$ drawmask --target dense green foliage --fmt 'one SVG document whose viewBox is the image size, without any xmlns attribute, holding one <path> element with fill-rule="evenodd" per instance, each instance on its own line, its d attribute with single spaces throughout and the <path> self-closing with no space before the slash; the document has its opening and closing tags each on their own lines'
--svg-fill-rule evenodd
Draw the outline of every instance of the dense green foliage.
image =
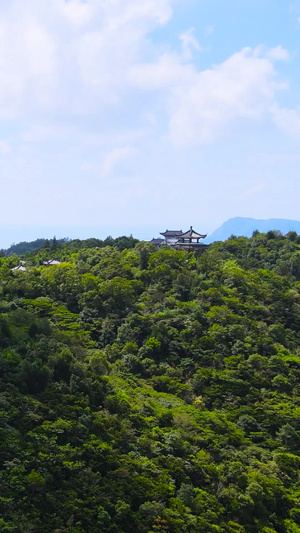
<svg viewBox="0 0 300 533">
<path fill-rule="evenodd" d="M 20 255 L 26 254 L 33 251 L 36 251 L 42 248 L 55 249 L 60 246 L 66 243 L 68 239 L 61 239 L 57 240 L 54 236 L 54 238 L 50 240 L 42 238 L 39 238 L 34 241 L 29 242 L 25 241 L 20 242 L 16 244 L 12 244 L 7 250 L 2 250 L 2 255 L 7 256 L 11 256 L 15 254 Z"/>
<path fill-rule="evenodd" d="M 27 272 L 10 270 L 20 261 L 17 256 L 0 258 L 0 417 L 0 531 L 19 533 L 99 533 L 154 533 L 159 531 L 177 533 L 300 533 L 299 472 L 300 468 L 300 247 L 298 234 L 291 233 L 284 237 L 276 232 L 257 233 L 250 239 L 241 237 L 214 244 L 200 256 L 163 248 L 156 252 L 150 243 L 120 241 L 106 246 L 91 243 L 89 247 L 76 240 L 56 248 L 55 255 L 63 264 L 49 267 L 40 266 L 53 253 L 46 248 L 27 256 Z"/>
<path fill-rule="evenodd" d="M 121 250 L 128 248 L 132 248 L 139 241 L 131 236 L 129 237 L 123 236 L 115 239 L 110 236 L 103 240 L 95 238 L 91 238 L 84 240 L 77 239 L 73 240 L 67 239 L 69 238 L 57 239 L 54 235 L 53 239 L 40 238 L 30 242 L 24 241 L 17 244 L 13 244 L 6 250 L 0 250 L 0 256 L 7 256 L 9 257 L 15 254 L 20 255 L 28 254 L 31 252 L 35 252 L 41 249 L 45 249 L 48 251 L 55 251 L 63 247 L 70 249 L 90 248 L 97 247 L 113 246 Z"/>
</svg>

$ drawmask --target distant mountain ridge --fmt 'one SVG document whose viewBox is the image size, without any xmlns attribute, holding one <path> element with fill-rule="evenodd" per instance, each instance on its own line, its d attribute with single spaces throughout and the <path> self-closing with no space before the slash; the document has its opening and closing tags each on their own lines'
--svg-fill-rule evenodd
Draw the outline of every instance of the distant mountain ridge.
<svg viewBox="0 0 300 533">
<path fill-rule="evenodd" d="M 55 248 L 55 244 L 53 247 L 53 239 L 38 238 L 34 241 L 22 241 L 16 244 L 12 244 L 8 249 L 2 251 L 6 256 L 10 256 L 14 254 L 18 255 L 22 255 L 28 253 L 32 251 L 36 251 L 44 247 L 47 247 L 51 249 Z M 64 238 L 56 240 L 56 244 L 62 244 L 68 240 Z"/>
<path fill-rule="evenodd" d="M 52 239 L 39 238 L 34 241 L 24 241 L 11 245 L 9 249 L 0 249 L 0 257 L 4 256 L 9 257 L 15 254 L 21 256 L 32 252 L 36 252 L 43 249 L 54 252 L 64 247 L 93 248 L 101 248 L 107 246 L 114 246 L 120 251 L 127 249 L 133 248 L 138 241 L 132 235 L 128 236 L 122 235 L 115 239 L 110 236 L 103 240 L 92 237 L 85 240 L 64 238 L 60 239 L 56 239 L 56 236 Z"/>
<path fill-rule="evenodd" d="M 273 218 L 271 219 L 259 219 L 239 217 L 234 217 L 225 222 L 211 234 L 207 238 L 204 242 L 224 241 L 232 235 L 251 237 L 254 230 L 264 233 L 273 230 L 278 230 L 282 232 L 282 234 L 286 234 L 291 231 L 295 231 L 300 235 L 300 221 Z"/>
</svg>

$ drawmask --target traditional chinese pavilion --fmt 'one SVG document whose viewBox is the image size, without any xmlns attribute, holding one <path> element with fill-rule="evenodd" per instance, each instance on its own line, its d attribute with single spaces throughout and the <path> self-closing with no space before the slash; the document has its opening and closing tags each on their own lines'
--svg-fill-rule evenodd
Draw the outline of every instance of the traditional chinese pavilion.
<svg viewBox="0 0 300 533">
<path fill-rule="evenodd" d="M 165 240 L 161 238 L 153 238 L 150 242 L 155 246 L 157 250 L 164 244 L 165 244 Z"/>
<path fill-rule="evenodd" d="M 198 250 L 202 250 L 209 246 L 208 244 L 205 244 L 199 241 L 207 236 L 206 234 L 200 234 L 194 230 L 192 225 L 189 230 L 183 233 L 182 230 L 167 230 L 161 234 L 164 238 L 163 243 L 161 244 L 166 244 L 178 250 L 184 250 L 189 251 Z"/>
<path fill-rule="evenodd" d="M 185 232 L 180 234 L 176 243 L 175 244 L 175 248 L 178 250 L 184 250 L 189 251 L 200 250 L 204 249 L 210 245 L 200 242 L 200 240 L 205 238 L 208 234 L 200 234 L 194 230 L 192 225 L 189 230 Z"/>
<path fill-rule="evenodd" d="M 179 236 L 181 236 L 182 232 L 182 230 L 169 230 L 167 229 L 164 233 L 160 233 L 164 238 L 164 244 L 173 245 L 175 245 L 178 240 Z"/>
</svg>

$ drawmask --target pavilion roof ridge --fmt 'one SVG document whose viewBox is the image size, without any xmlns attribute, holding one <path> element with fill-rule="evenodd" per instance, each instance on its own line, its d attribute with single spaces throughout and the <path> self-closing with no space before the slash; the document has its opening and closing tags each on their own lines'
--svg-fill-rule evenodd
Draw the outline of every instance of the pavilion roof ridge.
<svg viewBox="0 0 300 533">
<path fill-rule="evenodd" d="M 168 228 L 165 232 L 161 232 L 160 235 L 167 236 L 178 236 L 182 234 L 182 229 L 178 230 L 168 230 Z"/>
<path fill-rule="evenodd" d="M 191 225 L 190 228 L 187 232 L 181 233 L 180 238 L 204 238 L 208 235 L 206 234 L 201 234 L 195 231 Z"/>
</svg>

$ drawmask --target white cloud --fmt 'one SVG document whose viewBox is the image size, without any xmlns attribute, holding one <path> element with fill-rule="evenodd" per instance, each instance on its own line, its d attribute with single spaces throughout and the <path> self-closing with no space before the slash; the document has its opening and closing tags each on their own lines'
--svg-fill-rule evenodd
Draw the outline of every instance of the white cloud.
<svg viewBox="0 0 300 533">
<path fill-rule="evenodd" d="M 237 119 L 245 119 L 258 120 L 262 119 L 273 102 L 275 93 L 280 87 L 276 81 L 274 65 L 270 58 L 259 55 L 258 51 L 247 48 L 233 55 L 223 63 L 205 71 L 198 72 L 194 71 L 193 79 L 187 84 L 179 81 L 173 91 L 170 118 L 170 134 L 172 141 L 176 144 L 201 144 L 213 141 L 223 135 L 232 122 Z"/>
<path fill-rule="evenodd" d="M 137 150 L 135 148 L 127 146 L 128 147 L 119 147 L 112 150 L 106 155 L 102 168 L 102 172 L 104 176 L 108 176 L 112 175 L 115 170 L 120 170 L 121 165 L 122 165 L 130 158 L 131 158 L 137 154 Z"/>
<path fill-rule="evenodd" d="M 108 0 L 105 2 L 97 0 L 93 2 L 101 7 L 106 18 L 106 21 L 109 21 L 108 26 L 111 29 L 118 29 L 132 23 L 133 22 L 144 28 L 149 28 L 157 25 L 164 25 L 169 21 L 172 15 L 171 0 L 143 0 L 143 2 L 135 0 Z"/>
<path fill-rule="evenodd" d="M 0 140 L 0 154 L 3 155 L 9 155 L 7 154 L 11 153 L 11 148 L 9 142 L 5 140 Z"/>
<path fill-rule="evenodd" d="M 213 34 L 214 30 L 214 26 L 207 26 L 205 32 L 205 36 L 206 38 Z"/>
<path fill-rule="evenodd" d="M 193 34 L 194 34 L 195 29 L 194 28 L 190 28 L 190 29 L 180 35 L 180 39 L 182 43 L 183 55 L 184 59 L 191 59 L 193 54 L 193 50 L 200 51 L 201 51 L 201 47 L 200 47 L 199 43 Z"/>
<path fill-rule="evenodd" d="M 277 47 L 272 48 L 267 51 L 267 57 L 275 61 L 287 61 L 290 59 L 290 55 L 288 51 L 281 46 L 277 46 Z"/>
<path fill-rule="evenodd" d="M 77 31 L 86 25 L 90 22 L 95 12 L 93 5 L 90 3 L 79 0 L 70 0 L 60 5 L 60 7 L 58 3 L 58 9 L 60 9 L 65 17 L 66 21 L 73 29 Z"/>
<path fill-rule="evenodd" d="M 129 73 L 128 77 L 132 84 L 135 86 L 145 90 L 156 90 L 167 89 L 171 90 L 179 84 L 183 82 L 189 85 L 193 80 L 195 73 L 193 65 L 184 63 L 181 56 L 175 54 L 165 53 L 158 58 L 156 62 L 150 63 L 141 63 L 133 65 Z"/>
<path fill-rule="evenodd" d="M 173 0 L 68 0 L 27 0 L 12 0 L 7 8 L 0 7 L 0 117 L 29 118 L 33 124 L 23 136 L 23 140 L 33 142 L 55 138 L 57 129 L 48 125 L 54 112 L 58 120 L 62 116 L 67 124 L 69 117 L 105 118 L 100 135 L 105 138 L 105 128 L 109 129 L 110 110 L 126 113 L 129 101 L 133 111 L 140 106 L 133 118 L 151 116 L 152 125 L 168 123 L 170 140 L 177 145 L 202 144 L 212 142 L 222 136 L 236 120 L 259 121 L 269 117 L 284 131 L 296 130 L 294 125 L 287 128 L 282 117 L 288 115 L 290 124 L 298 122 L 298 111 L 276 108 L 276 93 L 286 88 L 278 79 L 274 62 L 289 60 L 289 53 L 281 46 L 270 49 L 264 47 L 244 48 L 221 63 L 205 70 L 199 70 L 193 60 L 193 52 L 201 50 L 192 28 L 181 34 L 182 52 L 180 53 L 150 43 L 149 33 L 157 27 L 168 23 L 172 15 Z M 74 137 L 73 126 L 69 130 L 61 126 L 57 138 L 65 139 Z M 157 97 L 159 112 L 153 107 L 149 91 Z M 206 35 L 212 34 L 213 27 L 206 27 Z M 125 139 L 125 146 L 133 141 Z M 118 124 L 114 135 L 119 135 Z M 110 131 L 110 139 L 114 132 Z"/>
<path fill-rule="evenodd" d="M 275 105 L 271 109 L 271 113 L 274 123 L 282 130 L 290 136 L 299 141 L 300 137 L 300 110 L 296 109 L 292 109 L 280 108 L 277 104 L 273 104 Z"/>
<path fill-rule="evenodd" d="M 248 188 L 246 189 L 244 195 L 246 196 L 244 197 L 252 196 L 257 197 L 257 193 L 258 193 L 266 188 L 266 183 L 262 182 L 258 182 L 258 183 L 253 184 Z"/>
<path fill-rule="evenodd" d="M 280 46 L 270 49 L 262 46 L 252 49 L 248 47 L 234 54 L 222 63 L 200 72 L 191 61 L 186 64 L 186 52 L 181 56 L 174 53 L 162 54 L 155 62 L 135 64 L 129 73 L 132 83 L 145 90 L 164 91 L 167 99 L 170 138 L 175 145 L 196 145 L 210 143 L 223 136 L 235 121 L 242 120 L 261 121 L 265 119 L 274 119 L 274 113 L 273 108 L 276 101 L 277 92 L 287 88 L 287 84 L 281 82 L 278 78 L 275 66 L 275 61 L 287 61 L 289 57 L 288 52 Z M 190 43 L 191 34 L 187 38 L 186 42 Z M 281 126 L 278 118 L 277 125 Z"/>
<path fill-rule="evenodd" d="M 264 165 L 257 162 L 259 149 L 278 153 L 278 138 L 286 146 L 294 144 L 270 131 L 270 124 L 296 139 L 300 138 L 300 111 L 280 105 L 279 93 L 288 87 L 283 81 L 277 61 L 289 61 L 289 53 L 280 46 L 270 49 L 263 46 L 236 50 L 231 56 L 225 52 L 236 43 L 242 48 L 245 38 L 242 29 L 234 40 L 226 33 L 226 46 L 221 50 L 220 41 L 224 36 L 222 27 L 213 48 L 201 50 L 196 37 L 200 35 L 203 42 L 215 29 L 203 26 L 203 8 L 196 1 L 190 10 L 182 0 L 26 0 L 0 1 L 0 118 L 12 119 L 2 123 L 4 128 L 8 122 L 7 133 L 0 138 L 1 177 L 6 212 L 1 213 L 3 221 L 18 219 L 42 221 L 54 207 L 59 221 L 109 221 L 118 219 L 123 225 L 124 219 L 157 220 L 157 212 L 167 225 L 184 214 L 188 228 L 192 211 L 197 218 L 199 211 L 198 190 L 205 197 L 204 204 L 210 207 L 204 216 L 220 216 L 215 191 L 223 198 L 231 182 L 230 195 L 238 189 L 241 199 L 246 179 L 244 168 L 248 166 L 249 181 L 255 188 L 260 176 L 270 175 L 267 185 L 273 180 L 274 169 L 290 167 L 294 177 L 294 163 L 270 164 L 266 155 L 261 155 Z M 195 192 L 186 208 L 182 205 L 183 183 Z M 165 32 L 161 28 L 172 20 L 172 10 L 180 2 L 182 7 L 173 21 Z M 298 59 L 291 56 L 290 63 L 284 70 L 286 77 Z M 16 194 L 16 208 L 13 213 L 9 207 L 12 194 Z M 209 64 L 210 57 L 218 57 L 218 64 Z M 229 6 L 221 16 L 225 25 Z M 206 175 L 206 187 L 200 186 Z M 278 44 L 283 34 L 277 32 Z M 246 158 L 249 151 L 254 159 Z M 255 42 L 255 31 L 250 41 Z"/>
<path fill-rule="evenodd" d="M 57 62 L 56 51 L 56 39 L 49 32 L 40 20 L 30 14 L 30 10 L 21 18 L 13 13 L 10 19 L 0 18 L 0 48 L 2 52 L 0 56 L 0 113 L 5 116 L 22 114 L 22 105 L 38 107 L 43 106 L 48 106 L 56 81 Z"/>
<path fill-rule="evenodd" d="M 12 0 L 8 7 L 0 7 L 0 98 L 0 116 L 21 116 L 27 113 L 37 113 L 41 110 L 55 110 L 64 113 L 73 113 L 86 114 L 96 105 L 101 107 L 118 102 L 126 84 L 126 74 L 130 65 L 138 60 L 143 48 L 147 46 L 146 38 L 148 33 L 159 25 L 166 24 L 172 15 L 171 5 L 173 0 L 144 0 L 140 2 L 136 0 L 91 0 L 84 2 L 77 0 L 38 0 L 29 0 L 25 3 L 21 0 Z"/>
<path fill-rule="evenodd" d="M 74 138 L 75 131 L 71 128 L 60 125 L 53 126 L 49 125 L 32 125 L 22 134 L 22 138 L 25 142 L 32 143 L 36 143 L 48 141 L 63 141 Z"/>
</svg>

